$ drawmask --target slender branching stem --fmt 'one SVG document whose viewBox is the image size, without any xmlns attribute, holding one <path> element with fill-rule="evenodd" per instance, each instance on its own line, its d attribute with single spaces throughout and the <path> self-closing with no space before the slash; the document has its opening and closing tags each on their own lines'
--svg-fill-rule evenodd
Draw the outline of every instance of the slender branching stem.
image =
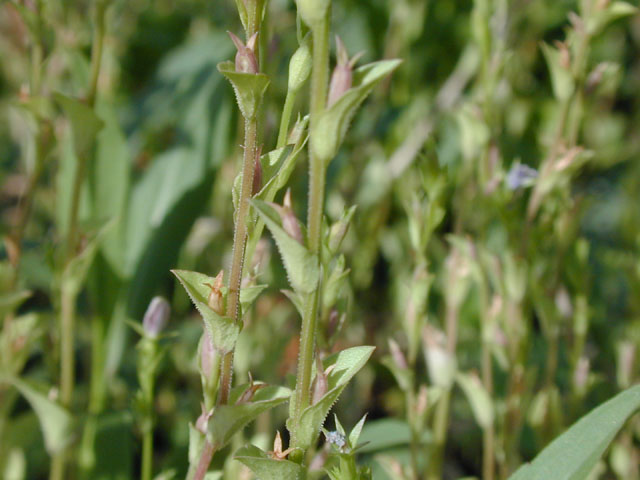
<svg viewBox="0 0 640 480">
<path fill-rule="evenodd" d="M 300 349 L 296 383 L 295 398 L 293 445 L 296 446 L 296 432 L 301 413 L 309 404 L 310 398 L 311 377 L 314 355 L 319 293 L 320 284 L 315 291 L 307 295 L 304 306 L 300 344 Z M 325 108 L 327 95 L 329 72 L 329 13 L 326 17 L 312 28 L 313 42 L 313 61 L 312 66 L 310 120 L 312 137 L 319 116 Z M 317 156 L 311 146 L 310 151 L 310 182 L 308 219 L 308 249 L 320 259 L 321 247 L 321 234 L 322 216 L 325 182 L 326 160 Z"/>
</svg>

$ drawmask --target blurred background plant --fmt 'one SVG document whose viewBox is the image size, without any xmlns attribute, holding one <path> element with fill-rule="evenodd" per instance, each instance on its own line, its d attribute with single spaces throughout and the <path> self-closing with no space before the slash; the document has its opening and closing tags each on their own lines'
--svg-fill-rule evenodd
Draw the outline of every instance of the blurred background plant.
<svg viewBox="0 0 640 480">
<path fill-rule="evenodd" d="M 403 65 L 377 88 L 354 120 L 343 146 L 328 168 L 325 208 L 336 277 L 321 307 L 318 347 L 323 356 L 353 345 L 376 345 L 374 356 L 346 389 L 335 409 L 344 427 L 329 418 L 314 463 L 335 452 L 337 463 L 324 465 L 330 478 L 350 478 L 353 453 L 374 478 L 506 478 L 586 412 L 638 381 L 640 337 L 640 138 L 638 130 L 640 18 L 631 4 L 604 0 L 562 1 L 479 0 L 458 2 L 333 0 L 332 26 L 350 53 L 363 52 L 362 64 L 380 58 L 403 58 Z M 18 0 L 0 2 L 0 163 L 3 250 L 0 266 L 0 475 L 4 478 L 138 478 L 143 472 L 143 442 L 153 425 L 153 470 L 163 478 L 183 478 L 189 466 L 189 425 L 211 406 L 206 394 L 207 346 L 202 344 L 202 321 L 169 269 L 176 268 L 213 273 L 230 265 L 234 222 L 231 196 L 244 134 L 231 89 L 215 66 L 236 53 L 225 31 L 243 31 L 234 2 L 155 0 Z M 235 377 L 294 386 L 300 329 L 296 307 L 281 291 L 290 288 L 274 244 L 258 227 L 248 241 L 248 270 L 268 286 L 247 314 L 235 351 Z M 306 113 L 308 88 L 292 91 L 287 73 L 291 56 L 300 46 L 294 1 L 270 0 L 267 6 L 259 52 L 262 71 L 272 79 L 261 112 L 260 143 L 268 150 L 301 140 L 281 136 L 283 104 L 293 128 L 298 112 Z M 213 478 L 250 478 L 248 470 L 231 455 L 248 442 L 277 457 L 288 443 L 285 407 L 261 415 L 212 461 Z M 640 479 L 640 423 L 637 416 L 626 425 L 591 474 L 596 478 Z M 127 322 L 141 324 L 152 297 L 161 293 L 171 300 L 170 342 L 136 338 Z M 301 150 L 289 173 L 293 214 L 305 219 L 307 153 Z M 238 453 L 241 460 L 255 453 L 248 447 Z"/>
</svg>

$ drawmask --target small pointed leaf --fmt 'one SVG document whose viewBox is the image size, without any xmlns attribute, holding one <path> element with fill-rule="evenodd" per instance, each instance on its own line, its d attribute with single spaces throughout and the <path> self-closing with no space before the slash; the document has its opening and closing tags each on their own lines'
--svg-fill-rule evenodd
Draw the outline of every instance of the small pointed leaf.
<svg viewBox="0 0 640 480">
<path fill-rule="evenodd" d="M 494 415 L 493 407 L 491 399 L 488 393 L 477 377 L 464 373 L 457 373 L 456 380 L 466 396 L 471 406 L 474 417 L 481 428 L 487 428 L 493 423 Z"/>
<path fill-rule="evenodd" d="M 570 67 L 562 65 L 561 51 L 543 42 L 541 46 L 550 73 L 554 94 L 559 101 L 567 101 L 574 91 L 574 79 Z"/>
<path fill-rule="evenodd" d="M 234 63 L 230 61 L 218 63 L 218 71 L 229 80 L 233 87 L 235 92 L 238 105 L 244 118 L 255 118 L 265 92 L 270 82 L 269 78 L 265 74 L 259 73 L 256 74 L 236 72 Z"/>
<path fill-rule="evenodd" d="M 299 293 L 310 293 L 316 289 L 319 281 L 319 268 L 317 256 L 314 255 L 295 239 L 289 236 L 282 227 L 282 223 L 279 215 L 271 206 L 262 201 L 254 199 L 250 202 L 271 232 L 275 240 L 282 257 L 284 265 L 288 275 L 289 281 L 294 290 Z"/>
<path fill-rule="evenodd" d="M 253 420 L 260 414 L 272 408 L 289 400 L 292 391 L 286 387 L 274 386 L 266 386 L 257 390 L 249 403 L 234 404 L 250 386 L 245 384 L 234 388 L 230 395 L 229 404 L 216 407 L 208 423 L 208 437 L 212 444 L 218 448 L 222 448 L 230 441 L 232 436 Z"/>
<path fill-rule="evenodd" d="M 242 288 L 240 292 L 240 300 L 242 315 L 245 315 L 246 313 L 251 307 L 260 294 L 269 286 L 267 285 L 253 285 L 248 287 Z"/>
<path fill-rule="evenodd" d="M 73 417 L 67 410 L 22 380 L 12 377 L 9 381 L 27 400 L 37 415 L 43 434 L 46 448 L 48 453 L 52 454 L 61 451 L 69 444 L 72 439 L 73 427 Z"/>
<path fill-rule="evenodd" d="M 327 163 L 335 156 L 344 139 L 350 123 L 358 108 L 377 84 L 399 66 L 401 61 L 396 59 L 380 61 L 365 65 L 353 71 L 353 87 L 346 92 L 330 107 L 323 112 L 318 119 L 311 136 L 311 148 L 316 155 Z"/>
<path fill-rule="evenodd" d="M 344 350 L 327 358 L 323 363 L 325 370 L 332 365 L 335 365 L 328 376 L 328 391 L 317 403 L 308 407 L 303 410 L 298 427 L 289 429 L 296 433 L 295 446 L 306 450 L 314 443 L 332 406 L 337 400 L 349 381 L 366 363 L 376 347 L 368 346 L 359 346 Z"/>
<path fill-rule="evenodd" d="M 219 353 L 224 354 L 232 351 L 234 347 L 241 327 L 230 318 L 221 316 L 208 306 L 208 297 L 211 290 L 206 284 L 214 284 L 214 278 L 208 276 L 197 272 L 182 270 L 172 270 L 183 286 L 202 317 L 207 331 L 213 343 L 214 347 Z"/>
<path fill-rule="evenodd" d="M 247 466 L 259 480 L 297 480 L 302 478 L 303 471 L 301 465 L 285 459 L 279 460 L 269 457 L 269 455 L 254 445 L 248 445 L 238 450 L 235 454 L 235 459 Z"/>
</svg>

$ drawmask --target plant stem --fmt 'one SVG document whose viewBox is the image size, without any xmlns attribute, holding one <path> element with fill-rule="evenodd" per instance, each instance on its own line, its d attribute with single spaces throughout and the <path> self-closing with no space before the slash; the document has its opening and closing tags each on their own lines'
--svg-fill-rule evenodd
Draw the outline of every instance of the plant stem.
<svg viewBox="0 0 640 480">
<path fill-rule="evenodd" d="M 70 285 L 65 285 L 65 279 L 61 287 L 61 320 L 60 324 L 61 332 L 60 401 L 63 407 L 70 408 L 73 394 L 75 375 L 74 341 L 77 289 Z M 83 155 L 78 160 L 73 186 L 69 225 L 65 246 L 65 253 L 63 269 L 67 267 L 76 254 L 78 235 L 78 218 L 81 188 L 85 177 L 87 158 Z M 107 5 L 106 1 L 101 1 L 96 4 L 95 17 L 95 25 L 91 63 L 91 78 L 87 97 L 87 101 L 90 107 L 94 108 L 97 89 L 97 80 L 99 76 L 101 63 L 103 39 L 105 32 L 105 13 Z M 65 476 L 66 451 L 61 451 L 53 458 L 50 476 L 50 480 L 62 480 Z"/>
<path fill-rule="evenodd" d="M 284 147 L 286 144 L 291 116 L 295 102 L 296 96 L 296 92 L 289 89 L 287 92 L 283 109 L 276 148 L 277 149 Z"/>
<path fill-rule="evenodd" d="M 295 395 L 294 427 L 292 434 L 293 447 L 297 446 L 297 428 L 301 413 L 309 404 L 310 400 L 311 372 L 313 364 L 318 307 L 319 285 L 315 291 L 307 295 L 305 300 L 300 343 Z M 310 133 L 314 136 L 314 128 L 326 104 L 329 70 L 329 11 L 326 17 L 312 28 L 313 42 L 313 57 L 311 85 L 310 120 L 311 124 Z M 314 152 L 310 141 L 310 177 L 309 206 L 307 222 L 308 226 L 308 247 L 312 254 L 316 255 L 320 263 L 321 230 L 326 168 L 325 159 L 318 157 Z"/>
<path fill-rule="evenodd" d="M 142 461 L 141 474 L 141 480 L 152 480 L 152 467 L 153 445 L 153 432 L 151 428 L 145 428 L 143 435 Z"/>
<path fill-rule="evenodd" d="M 257 117 L 245 118 L 245 133 L 241 191 L 238 208 L 236 215 L 231 268 L 229 283 L 226 313 L 228 317 L 233 318 L 237 324 L 240 320 L 239 299 L 243 269 L 245 248 L 247 236 L 247 222 L 250 197 L 252 193 L 255 158 L 257 154 Z M 221 361 L 220 386 L 218 405 L 223 405 L 227 403 L 231 389 L 233 370 L 233 352 L 229 352 L 223 356 Z M 214 446 L 206 439 L 194 476 L 187 476 L 196 480 L 203 480 L 215 451 Z"/>
<path fill-rule="evenodd" d="M 494 480 L 494 460 L 495 438 L 494 424 L 492 420 L 491 424 L 483 429 L 483 480 Z M 482 382 L 489 396 L 493 397 L 493 378 L 491 360 L 491 354 L 487 340 L 484 340 L 482 351 Z"/>
<path fill-rule="evenodd" d="M 427 480 L 441 480 L 442 476 L 442 469 L 444 458 L 444 450 L 446 442 L 449 419 L 451 392 L 450 386 L 443 392 L 441 397 L 438 402 L 434 416 L 433 437 L 427 472 Z M 458 307 L 449 300 L 446 313 L 446 336 L 447 342 L 446 346 L 447 354 L 454 358 L 456 349 L 457 339 Z"/>
</svg>

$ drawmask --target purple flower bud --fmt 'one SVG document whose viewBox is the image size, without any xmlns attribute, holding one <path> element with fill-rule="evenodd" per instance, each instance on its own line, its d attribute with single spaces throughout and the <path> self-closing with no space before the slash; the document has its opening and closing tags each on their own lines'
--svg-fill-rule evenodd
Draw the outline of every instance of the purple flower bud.
<svg viewBox="0 0 640 480">
<path fill-rule="evenodd" d="M 282 223 L 282 227 L 289 236 L 302 244 L 303 242 L 303 238 L 299 222 L 295 215 L 292 208 L 291 193 L 290 189 L 287 189 L 282 206 L 274 203 L 269 204 L 277 211 L 281 218 Z"/>
<path fill-rule="evenodd" d="M 201 349 L 200 364 L 202 375 L 209 379 L 211 378 L 212 374 L 216 373 L 215 369 L 218 369 L 218 355 L 208 334 L 205 332 L 203 335 Z"/>
<path fill-rule="evenodd" d="M 147 309 L 143 318 L 143 329 L 146 335 L 151 338 L 157 338 L 162 331 L 166 327 L 170 314 L 170 305 L 164 297 L 157 296 L 152 299 Z"/>
<path fill-rule="evenodd" d="M 316 353 L 316 369 L 317 371 L 312 390 L 312 405 L 315 404 L 321 400 L 323 396 L 327 393 L 328 389 L 328 381 L 327 372 L 325 372 L 320 357 Z"/>
<path fill-rule="evenodd" d="M 328 101 L 328 107 L 330 107 L 340 99 L 352 86 L 352 72 L 356 62 L 361 57 L 362 53 L 357 54 L 350 60 L 346 49 L 339 37 L 336 37 L 337 59 L 337 64 L 333 71 L 329 88 Z"/>
<path fill-rule="evenodd" d="M 517 189 L 529 186 L 533 183 L 538 176 L 538 171 L 533 168 L 523 164 L 515 163 L 508 172 L 506 180 L 507 186 L 510 190 L 517 190 Z"/>
<path fill-rule="evenodd" d="M 236 72 L 243 73 L 257 74 L 259 72 L 258 63 L 255 53 L 255 49 L 258 33 L 256 32 L 249 40 L 246 45 L 235 35 L 231 32 L 228 32 L 237 49 L 237 53 L 235 59 L 235 66 Z"/>
</svg>

